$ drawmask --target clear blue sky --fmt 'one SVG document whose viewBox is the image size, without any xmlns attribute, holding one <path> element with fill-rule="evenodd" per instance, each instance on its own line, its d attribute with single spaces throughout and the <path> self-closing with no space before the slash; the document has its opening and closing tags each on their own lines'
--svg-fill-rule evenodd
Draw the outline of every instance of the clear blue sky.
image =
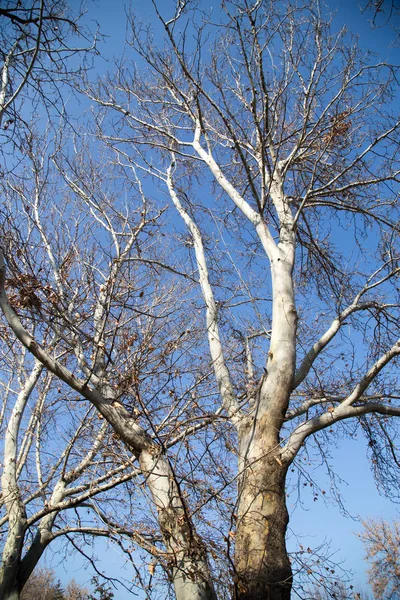
<svg viewBox="0 0 400 600">
<path fill-rule="evenodd" d="M 292 514 L 290 527 L 302 540 L 303 545 L 316 546 L 326 540 L 331 542 L 331 551 L 336 551 L 338 561 L 343 561 L 343 566 L 354 571 L 354 583 L 356 587 L 366 589 L 366 565 L 363 559 L 363 547 L 356 534 L 361 530 L 359 518 L 383 516 L 389 520 L 400 517 L 400 507 L 379 495 L 366 457 L 367 447 L 364 439 L 342 440 L 338 449 L 333 449 L 331 463 L 336 473 L 344 480 L 340 487 L 346 509 L 351 516 L 344 516 L 334 501 L 320 499 L 315 503 L 312 494 L 303 493 L 303 508 L 297 508 Z M 381 59 L 389 59 L 394 62 L 399 62 L 399 49 L 392 46 L 395 36 L 388 26 L 372 29 L 369 21 L 370 13 L 361 14 L 358 0 L 328 0 L 326 4 L 336 15 L 334 23 L 337 28 L 346 25 L 348 29 L 360 37 L 360 44 L 365 51 L 373 51 Z M 108 36 L 99 48 L 102 54 L 110 59 L 114 56 L 120 57 L 124 51 L 125 21 L 124 1 L 97 0 L 94 5 L 88 4 L 88 19 L 93 18 L 99 22 L 101 32 Z M 86 570 L 79 568 L 79 563 L 76 559 L 64 560 L 59 564 L 57 557 L 52 558 L 49 550 L 46 559 L 46 565 L 54 567 L 63 584 L 66 584 L 71 577 L 82 583 L 87 583 L 92 575 Z M 124 563 L 123 558 L 118 555 L 118 550 L 106 547 L 102 544 L 99 548 L 99 563 L 106 571 L 112 564 L 117 571 Z M 151 2 L 147 0 L 133 0 L 132 9 L 143 18 L 147 18 L 151 13 Z M 329 480 L 321 467 L 316 478 L 322 488 L 329 490 Z M 202 4 L 211 7 L 217 7 L 218 2 L 211 0 L 200 0 Z M 116 594 L 117 600 L 123 600 L 132 597 L 122 591 Z M 289 510 L 291 510 L 294 499 L 289 498 Z M 100 60 L 99 69 L 104 69 L 105 65 Z M 162 5 L 174 4 L 167 0 Z M 108 68 L 112 69 L 112 64 L 108 64 Z"/>
</svg>

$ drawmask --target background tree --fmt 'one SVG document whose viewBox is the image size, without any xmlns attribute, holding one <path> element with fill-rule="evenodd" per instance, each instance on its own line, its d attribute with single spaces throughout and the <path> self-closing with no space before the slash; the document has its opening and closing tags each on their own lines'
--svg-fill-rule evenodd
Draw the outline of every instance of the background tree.
<svg viewBox="0 0 400 600">
<path fill-rule="evenodd" d="M 55 575 L 53 571 L 45 569 L 38 569 L 29 577 L 29 584 L 21 594 L 21 600 L 38 600 L 39 598 L 43 598 L 43 600 L 54 600 L 57 589 L 59 589 L 59 582 L 55 579 Z"/>
<path fill-rule="evenodd" d="M 89 97 L 100 105 L 93 130 L 105 148 L 57 143 L 50 161 L 87 215 L 87 230 L 67 210 L 51 224 L 69 243 L 59 244 L 35 224 L 45 252 L 36 254 L 34 269 L 62 300 L 52 303 L 41 290 L 31 307 L 37 327 L 46 324 L 61 336 L 69 358 L 62 362 L 6 297 L 4 261 L 1 265 L 0 305 L 15 335 L 40 363 L 82 397 L 90 401 L 119 436 L 140 469 L 140 481 L 148 493 L 152 546 L 143 534 L 138 543 L 151 554 L 147 594 L 160 572 L 171 578 L 177 599 L 226 597 L 231 591 L 236 600 L 289 599 L 293 572 L 284 542 L 287 527 L 286 486 L 292 473 L 306 477 L 301 458 L 337 438 L 338 431 L 351 434 L 360 429 L 367 435 L 376 472 L 387 492 L 398 489 L 395 422 L 387 417 L 400 415 L 398 382 L 395 368 L 399 353 L 398 232 L 398 117 L 390 111 L 397 70 L 386 64 L 368 65 L 342 31 L 333 35 L 316 2 L 303 7 L 264 2 L 223 2 L 217 24 L 194 1 L 179 2 L 175 16 L 164 18 L 154 1 L 155 14 L 165 34 L 165 48 L 155 47 L 149 29 L 130 19 L 130 45 L 139 64 L 126 63 L 107 80 L 86 86 Z M 12 277 L 19 271 L 18 237 L 11 235 L 4 248 Z M 118 166 L 122 188 L 109 188 L 108 165 Z M 62 251 L 73 249 L 69 273 L 61 278 Z M 72 293 L 83 264 L 88 284 L 83 293 Z M 89 167 L 103 151 L 108 157 L 104 171 Z M 181 219 L 181 225 L 162 222 L 166 207 Z M 77 237 L 70 236 L 70 224 L 79 224 Z M 17 190 L 16 197 L 22 207 L 26 196 Z M 47 185 L 41 185 L 39 197 L 46 197 Z"/>
<path fill-rule="evenodd" d="M 114 594 L 111 590 L 107 584 L 100 583 L 97 576 L 92 579 L 92 583 L 95 587 L 95 591 L 98 595 L 98 600 L 111 600 L 114 598 Z M 88 595 L 88 600 L 96 600 L 96 597 L 92 595 Z"/>
<path fill-rule="evenodd" d="M 372 595 L 367 592 L 360 592 L 355 590 L 353 585 L 344 585 L 338 582 L 334 589 L 328 590 L 321 585 L 315 586 L 309 590 L 307 597 L 310 600 L 328 600 L 332 599 L 339 600 L 372 600 Z"/>
<path fill-rule="evenodd" d="M 34 571 L 29 578 L 28 583 L 21 593 L 20 600 L 56 600 L 57 597 L 63 600 L 109 600 L 114 597 L 111 592 L 107 597 L 103 594 L 107 585 L 99 585 L 97 580 L 91 582 L 97 586 L 92 595 L 88 589 L 77 584 L 73 578 L 63 591 L 60 582 L 56 580 L 54 572 L 50 569 L 40 568 Z"/>
<path fill-rule="evenodd" d="M 87 600 L 89 593 L 87 589 L 77 584 L 73 578 L 67 585 L 65 591 L 65 600 Z"/>
<path fill-rule="evenodd" d="M 375 598 L 389 600 L 397 598 L 400 592 L 400 523 L 396 521 L 390 523 L 383 519 L 370 519 L 367 521 L 363 521 L 364 530 L 360 536 L 364 544 L 366 551 L 366 559 L 371 565 L 368 571 L 369 579 Z"/>
</svg>

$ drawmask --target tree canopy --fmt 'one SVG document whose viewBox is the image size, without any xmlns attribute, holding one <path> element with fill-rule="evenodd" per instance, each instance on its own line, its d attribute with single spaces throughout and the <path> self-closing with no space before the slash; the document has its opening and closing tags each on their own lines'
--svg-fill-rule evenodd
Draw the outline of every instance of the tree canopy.
<svg viewBox="0 0 400 600">
<path fill-rule="evenodd" d="M 48 108 L 55 90 L 62 95 L 63 80 L 41 81 L 55 61 L 90 111 L 73 125 L 68 117 L 20 125 L 5 146 L 14 142 L 19 163 L 2 180 L 0 304 L 4 317 L 3 354 L 11 357 L 4 376 L 5 402 L 4 543 L 1 589 L 6 600 L 17 597 L 46 545 L 62 534 L 84 555 L 80 535 L 107 536 L 120 545 L 136 572 L 135 584 L 150 598 L 160 595 L 186 599 L 287 600 L 295 592 L 307 594 L 307 576 L 335 586 L 337 576 L 319 560 L 305 566 L 304 551 L 290 558 L 286 546 L 288 488 L 310 481 L 304 458 L 318 455 L 321 462 L 340 435 L 365 434 L 380 490 L 392 496 L 398 494 L 399 336 L 399 118 L 396 108 L 398 67 L 362 54 L 350 33 L 332 28 L 329 16 L 318 2 L 223 1 L 215 13 L 203 1 L 179 0 L 175 9 L 152 0 L 155 29 L 163 32 L 163 43 L 132 13 L 127 13 L 127 50 L 111 72 L 103 77 L 77 66 L 56 35 L 42 33 L 54 25 L 53 8 L 62 23 L 74 24 L 60 3 L 33 3 L 27 24 L 24 9 L 11 2 L 0 13 L 12 29 L 29 26 L 34 32 L 28 51 L 12 45 L 3 52 L 1 109 L 11 125 L 27 118 L 7 74 L 21 64 L 21 90 L 40 80 L 29 100 Z M 54 447 L 54 428 L 43 438 L 42 423 L 49 415 L 64 441 L 63 451 Z M 36 527 L 39 534 L 35 554 L 28 547 Z M 33 392 L 38 408 L 29 413 L 29 398 Z M 41 459 L 50 453 L 45 479 Z"/>
</svg>

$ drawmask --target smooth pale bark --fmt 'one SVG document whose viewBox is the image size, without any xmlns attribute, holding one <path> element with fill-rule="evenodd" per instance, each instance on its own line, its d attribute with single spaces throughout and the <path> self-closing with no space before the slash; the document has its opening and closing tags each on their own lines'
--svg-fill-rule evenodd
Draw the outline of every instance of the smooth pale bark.
<svg viewBox="0 0 400 600">
<path fill-rule="evenodd" d="M 19 585 L 17 578 L 27 524 L 27 518 L 24 504 L 21 498 L 18 482 L 17 470 L 18 436 L 21 422 L 26 405 L 43 369 L 41 363 L 37 361 L 32 371 L 21 390 L 17 398 L 6 429 L 4 445 L 4 465 L 3 474 L 1 479 L 3 499 L 8 519 L 8 530 L 2 556 L 2 566 L 0 572 L 0 599 L 9 600 L 19 597 Z"/>
<path fill-rule="evenodd" d="M 211 579 L 204 545 L 193 527 L 189 518 L 187 509 L 171 467 L 165 456 L 154 451 L 156 449 L 149 449 L 141 453 L 139 461 L 154 503 L 158 512 L 158 519 L 168 555 L 177 600 L 216 600 L 216 596 Z"/>
<path fill-rule="evenodd" d="M 175 161 L 168 170 L 167 185 L 173 202 L 178 211 L 188 228 L 191 234 L 197 262 L 199 281 L 201 288 L 206 310 L 206 322 L 210 353 L 214 369 L 215 376 L 223 405 L 233 424 L 236 426 L 241 417 L 241 412 L 239 409 L 239 404 L 234 391 L 229 372 L 225 361 L 218 324 L 218 310 L 212 287 L 209 280 L 209 276 L 201 233 L 195 222 L 182 205 L 174 188 L 171 174 L 172 168 L 175 164 Z"/>
<path fill-rule="evenodd" d="M 241 475 L 239 485 L 237 531 L 235 553 L 236 581 L 235 600 L 290 600 L 292 572 L 286 546 L 286 531 L 289 518 L 286 506 L 285 481 L 288 463 L 282 461 L 279 433 L 281 429 L 290 398 L 295 370 L 297 318 L 292 281 L 293 253 L 284 252 L 279 247 L 271 263 L 273 292 L 273 318 L 271 340 L 266 373 L 261 385 L 253 415 L 245 419 L 239 429 L 239 467 Z"/>
<path fill-rule="evenodd" d="M 289 600 L 292 581 L 292 572 L 286 548 L 286 531 L 288 520 L 285 496 L 285 479 L 287 467 L 282 461 L 279 435 L 288 406 L 295 372 L 297 320 L 292 277 L 295 253 L 295 235 L 291 210 L 285 198 L 280 174 L 277 170 L 271 184 L 270 193 L 276 208 L 281 225 L 279 245 L 275 244 L 269 231 L 260 217 L 241 196 L 227 179 L 210 153 L 205 151 L 200 144 L 201 128 L 197 122 L 193 147 L 210 169 L 218 183 L 247 218 L 254 226 L 270 262 L 273 294 L 272 332 L 265 375 L 260 383 L 258 396 L 251 416 L 245 418 L 240 411 L 232 421 L 237 427 L 239 439 L 239 486 L 237 532 L 235 548 L 235 598 L 242 600 Z M 212 310 L 213 297 L 208 278 L 200 231 L 193 220 L 183 208 L 173 188 L 169 169 L 167 182 L 172 199 L 191 234 L 194 246 L 202 291 L 206 309 L 210 351 L 224 407 L 232 418 L 230 409 L 234 403 L 226 400 L 226 390 L 220 383 L 222 368 L 225 375 L 225 380 L 229 380 L 229 373 L 226 367 L 219 337 L 212 332 L 217 331 L 217 314 Z"/>
</svg>

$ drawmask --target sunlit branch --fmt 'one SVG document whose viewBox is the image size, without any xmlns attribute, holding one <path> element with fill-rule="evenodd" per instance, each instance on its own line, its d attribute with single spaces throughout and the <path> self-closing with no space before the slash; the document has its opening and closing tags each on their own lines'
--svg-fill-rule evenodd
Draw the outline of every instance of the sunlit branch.
<svg viewBox="0 0 400 600">
<path fill-rule="evenodd" d="M 307 353 L 296 373 L 293 384 L 293 391 L 305 380 L 311 369 L 315 361 L 324 349 L 336 335 L 345 322 L 346 318 L 356 312 L 373 308 L 380 308 L 380 305 L 374 301 L 359 303 L 359 301 L 363 294 L 371 288 L 370 286 L 366 286 L 356 297 L 352 304 L 348 307 L 337 317 L 333 321 L 330 326 L 320 338 Z M 385 281 L 388 278 L 385 278 L 381 281 Z"/>
<path fill-rule="evenodd" d="M 360 401 L 364 392 L 383 368 L 393 360 L 396 356 L 400 355 L 400 339 L 385 353 L 377 360 L 354 388 L 352 392 L 337 406 L 333 407 L 322 414 L 313 418 L 298 426 L 290 435 L 282 454 L 286 460 L 292 460 L 297 453 L 302 444 L 308 436 L 338 421 L 349 418 L 355 417 L 373 412 L 380 414 L 395 416 L 400 416 L 400 407 L 390 405 L 372 401 L 368 401 L 356 406 L 355 403 Z"/>
<path fill-rule="evenodd" d="M 195 251 L 199 275 L 199 279 L 206 308 L 207 331 L 208 335 L 210 351 L 214 367 L 217 382 L 221 395 L 223 404 L 228 414 L 235 424 L 240 416 L 238 413 L 239 408 L 237 400 L 226 365 L 221 343 L 218 322 L 218 310 L 209 280 L 208 272 L 201 234 L 196 224 L 193 219 L 183 207 L 175 190 L 172 179 L 172 170 L 175 166 L 175 162 L 168 168 L 167 179 L 168 189 L 172 200 L 176 208 L 189 230 L 191 234 Z"/>
</svg>

